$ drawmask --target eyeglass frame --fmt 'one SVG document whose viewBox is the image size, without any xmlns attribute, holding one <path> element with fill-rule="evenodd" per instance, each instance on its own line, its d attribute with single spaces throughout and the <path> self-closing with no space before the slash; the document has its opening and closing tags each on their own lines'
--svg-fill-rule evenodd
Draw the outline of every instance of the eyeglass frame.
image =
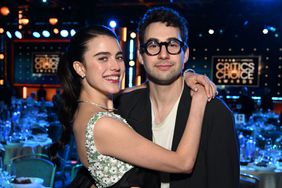
<svg viewBox="0 0 282 188">
<path fill-rule="evenodd" d="M 158 40 L 154 39 L 150 39 L 145 43 L 140 45 L 140 53 L 144 53 L 144 51 L 147 55 L 151 56 L 155 56 L 157 55 L 161 52 L 163 44 L 166 48 L 167 53 L 171 55 L 175 55 L 180 54 L 181 51 L 184 46 L 184 50 L 185 49 L 188 47 L 186 43 L 176 38 L 172 38 L 167 41 L 163 42 L 158 42 Z M 154 54 L 149 53 L 147 47 L 148 47 L 147 45 L 151 42 L 153 41 L 156 42 L 160 48 L 158 53 Z M 171 42 L 172 41 L 177 41 L 175 42 L 179 43 L 180 47 L 178 52 L 174 53 L 169 52 L 168 48 L 169 42 Z"/>
</svg>

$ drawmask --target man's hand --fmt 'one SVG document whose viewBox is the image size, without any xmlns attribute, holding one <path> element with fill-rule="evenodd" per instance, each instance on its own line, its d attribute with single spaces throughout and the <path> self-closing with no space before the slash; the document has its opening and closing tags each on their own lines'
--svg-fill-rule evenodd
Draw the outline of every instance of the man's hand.
<svg viewBox="0 0 282 188">
<path fill-rule="evenodd" d="M 198 87 L 197 84 L 199 84 L 203 86 L 204 88 L 209 101 L 213 98 L 218 94 L 216 86 L 207 76 L 199 74 L 193 72 L 185 71 L 183 75 L 184 78 L 187 85 L 191 88 L 193 92 L 197 92 L 198 91 Z"/>
</svg>

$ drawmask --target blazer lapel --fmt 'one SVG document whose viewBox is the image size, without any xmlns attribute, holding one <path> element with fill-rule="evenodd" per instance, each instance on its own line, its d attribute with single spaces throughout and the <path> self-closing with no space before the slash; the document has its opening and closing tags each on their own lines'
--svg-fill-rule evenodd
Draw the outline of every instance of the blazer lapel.
<svg viewBox="0 0 282 188">
<path fill-rule="evenodd" d="M 151 110 L 151 104 L 149 96 L 149 90 L 147 87 L 144 92 L 140 95 L 138 96 L 139 98 L 138 102 L 132 107 L 125 118 L 126 118 L 128 122 L 135 130 L 137 132 L 144 137 L 150 140 L 152 140 L 152 126 L 151 121 L 152 123 Z"/>
<path fill-rule="evenodd" d="M 177 111 L 174 134 L 172 145 L 172 150 L 175 152 L 180 141 L 186 126 L 187 118 L 188 120 L 188 115 L 190 111 L 191 102 L 190 89 L 185 83 L 184 86 L 183 92 L 181 96 Z"/>
<path fill-rule="evenodd" d="M 143 118 L 145 118 L 145 126 L 144 124 L 146 133 L 147 136 L 149 136 L 145 138 L 152 140 L 153 140 L 152 131 L 152 118 L 151 103 L 149 95 L 149 86 L 146 91 L 146 93 L 145 100 L 142 102 L 145 102 L 145 107 L 144 105 L 145 110 L 145 114 Z"/>
</svg>

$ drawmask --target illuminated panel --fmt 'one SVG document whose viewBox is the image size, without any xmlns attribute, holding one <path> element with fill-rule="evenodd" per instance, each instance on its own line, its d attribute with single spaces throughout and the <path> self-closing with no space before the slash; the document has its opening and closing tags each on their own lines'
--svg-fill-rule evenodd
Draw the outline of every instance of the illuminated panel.
<svg viewBox="0 0 282 188">
<path fill-rule="evenodd" d="M 33 56 L 33 73 L 36 74 L 55 74 L 57 71 L 58 65 L 61 58 L 61 57 L 60 53 L 49 53 L 51 54 L 45 53 L 34 53 Z"/>
<path fill-rule="evenodd" d="M 241 85 L 248 86 L 258 86 L 259 84 L 259 70 L 260 56 L 213 56 L 212 66 L 213 68 L 212 76 L 213 78 L 213 82 L 217 85 L 226 85 L 243 86 Z"/>
<path fill-rule="evenodd" d="M 132 87 L 133 85 L 133 67 L 129 67 L 128 74 L 128 87 Z"/>
<path fill-rule="evenodd" d="M 136 85 L 141 85 L 141 76 L 137 76 L 136 83 Z"/>
<path fill-rule="evenodd" d="M 45 40 L 36 39 L 32 40 L 14 40 L 13 45 L 12 51 L 13 50 L 12 56 L 13 60 L 14 84 L 40 84 L 42 83 L 47 84 L 58 84 L 59 82 L 56 74 L 59 61 L 61 60 L 64 53 L 68 44 L 68 40 Z"/>
</svg>

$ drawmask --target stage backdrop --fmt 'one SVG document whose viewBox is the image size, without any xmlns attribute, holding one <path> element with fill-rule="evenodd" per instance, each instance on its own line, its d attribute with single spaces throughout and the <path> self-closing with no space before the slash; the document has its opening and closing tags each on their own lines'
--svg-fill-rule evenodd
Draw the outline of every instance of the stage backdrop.
<svg viewBox="0 0 282 188">
<path fill-rule="evenodd" d="M 59 61 L 61 61 L 64 53 L 68 44 L 69 40 L 45 40 L 33 39 L 31 40 L 14 40 L 12 46 L 12 58 L 13 66 L 12 70 L 14 75 L 13 80 L 14 85 L 21 86 L 19 85 L 36 84 L 46 84 L 55 85 L 60 83 L 56 75 L 57 70 Z"/>
<path fill-rule="evenodd" d="M 259 86 L 259 72 L 260 56 L 213 56 L 212 59 L 213 68 L 212 69 L 213 82 L 217 85 L 236 86 Z"/>
</svg>

